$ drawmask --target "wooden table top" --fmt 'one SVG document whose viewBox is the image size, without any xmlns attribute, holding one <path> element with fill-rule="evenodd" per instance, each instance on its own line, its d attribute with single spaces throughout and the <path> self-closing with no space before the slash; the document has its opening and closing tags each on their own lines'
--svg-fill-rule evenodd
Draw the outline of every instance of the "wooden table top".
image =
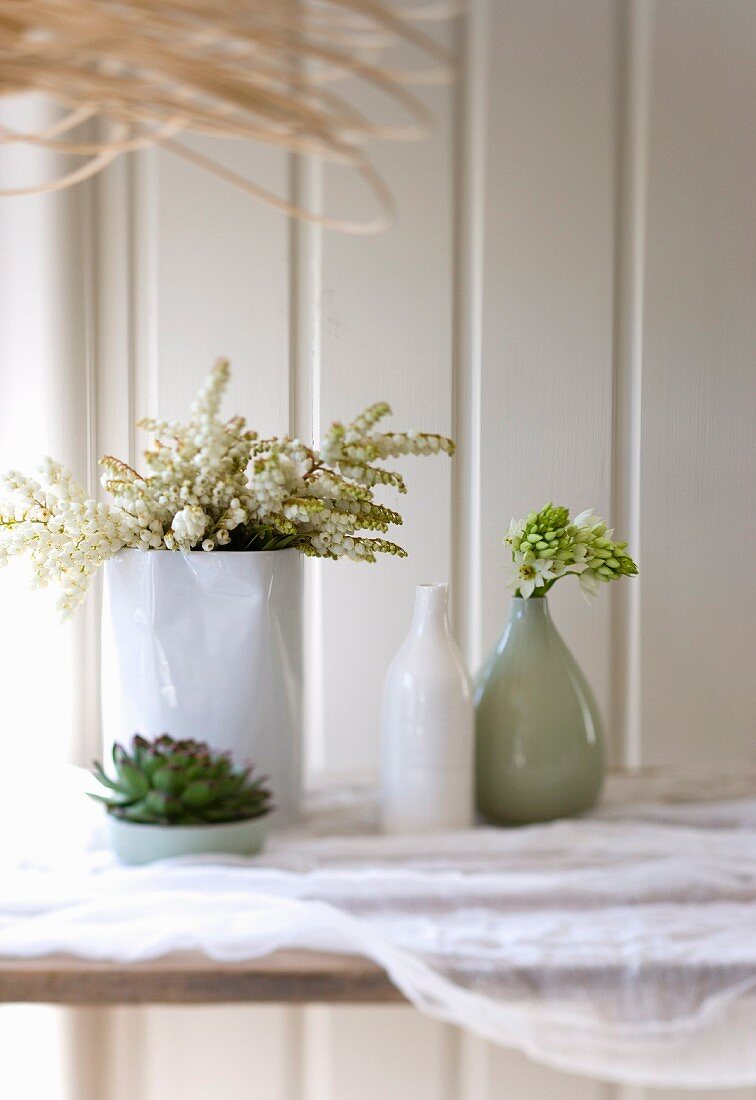
<svg viewBox="0 0 756 1100">
<path fill-rule="evenodd" d="M 404 998 L 379 966 L 362 957 L 300 951 L 280 951 L 262 958 L 226 963 L 210 959 L 196 952 L 174 953 L 154 960 L 129 963 L 84 960 L 70 956 L 58 955 L 32 959 L 0 958 L 0 1002 L 82 1005 L 257 1003 L 330 1003 L 373 1004 L 402 1002 Z"/>
</svg>

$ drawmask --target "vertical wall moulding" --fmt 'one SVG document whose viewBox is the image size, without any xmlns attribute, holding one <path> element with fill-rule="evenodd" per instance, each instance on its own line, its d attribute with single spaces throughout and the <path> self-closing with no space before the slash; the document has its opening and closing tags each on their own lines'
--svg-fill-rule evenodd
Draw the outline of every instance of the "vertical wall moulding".
<svg viewBox="0 0 756 1100">
<path fill-rule="evenodd" d="M 460 1048 L 458 1077 L 457 1100 L 493 1100 L 490 1066 L 490 1046 L 483 1038 L 463 1030 L 459 1037 Z"/>
<path fill-rule="evenodd" d="M 322 228 L 314 224 L 292 220 L 289 224 L 289 339 L 290 355 L 289 378 L 289 431 L 306 442 L 319 439 L 321 425 L 320 402 Z M 308 559 L 304 567 L 303 646 L 303 701 L 304 783 L 323 770 L 325 757 L 323 713 L 322 564 Z M 286 1089 L 292 1100 L 319 1100 L 328 1095 L 331 1083 L 330 1062 L 330 1010 L 321 1006 L 286 1008 L 285 1022 L 289 1051 L 286 1067 Z M 322 165 L 312 158 L 290 155 L 289 201 L 308 210 L 322 209 Z"/>
<path fill-rule="evenodd" d="M 71 241 L 77 260 L 78 288 L 78 310 L 69 314 L 80 326 L 77 342 L 80 347 L 80 359 L 77 365 L 72 393 L 79 406 L 76 422 L 81 425 L 80 447 L 82 463 L 77 469 L 91 495 L 98 496 L 99 471 L 98 460 L 106 424 L 102 421 L 100 403 L 101 381 L 100 373 L 105 341 L 111 319 L 106 313 L 111 304 L 107 295 L 113 284 L 103 266 L 109 226 L 119 233 L 125 223 L 122 209 L 109 210 L 117 216 L 113 222 L 103 216 L 104 177 L 79 184 L 66 195 Z M 100 644 L 101 580 L 98 576 L 92 585 L 88 600 L 73 621 L 77 661 L 77 726 L 72 751 L 74 761 L 80 765 L 88 764 L 97 753 L 100 737 Z M 112 1051 L 111 1010 L 64 1009 L 64 1031 L 66 1038 L 66 1086 L 71 1098 L 109 1100 L 110 1060 Z"/>
<path fill-rule="evenodd" d="M 159 272 L 158 253 L 159 231 L 158 150 L 148 149 L 139 152 L 129 159 L 127 182 L 131 229 L 128 236 L 130 349 L 129 356 L 129 409 L 130 453 L 134 462 L 138 458 L 140 447 L 135 421 L 142 416 L 157 413 L 159 397 Z"/>
<path fill-rule="evenodd" d="M 130 191 L 130 179 L 134 165 L 133 158 L 119 159 L 96 179 L 94 194 L 96 227 L 95 240 L 95 264 L 97 288 L 96 357 L 98 446 L 123 456 L 132 464 L 135 458 L 133 439 L 135 365 L 134 360 L 133 335 L 136 320 L 132 292 L 134 219 Z"/>
<path fill-rule="evenodd" d="M 74 188 L 71 197 L 71 210 L 77 230 L 81 303 L 81 345 L 83 354 L 77 371 L 75 393 L 81 405 L 81 421 L 83 428 L 83 473 L 88 494 L 98 496 L 98 458 L 99 438 L 97 413 L 98 389 L 97 367 L 99 326 L 98 229 L 95 188 L 97 181 L 88 181 Z M 77 727 L 72 759 L 78 764 L 87 765 L 97 751 L 100 725 L 100 640 L 101 580 L 97 577 L 85 606 L 74 620 L 78 658 Z"/>
<path fill-rule="evenodd" d="M 121 365 L 119 349 L 129 348 L 130 327 L 122 280 L 129 274 L 120 243 L 129 232 L 131 223 L 121 184 L 125 162 L 119 161 L 106 173 L 71 190 L 82 244 L 82 276 L 84 291 L 85 358 L 82 364 L 82 396 L 86 409 L 86 486 L 91 495 L 100 497 L 98 457 L 118 431 L 121 414 L 105 395 L 115 383 Z M 111 1100 L 109 1083 L 112 1079 L 112 1010 L 74 1010 L 66 1014 L 69 1061 L 68 1067 L 70 1096 L 89 1100 L 99 1096 Z M 100 660 L 101 578 L 95 578 L 86 603 L 74 619 L 83 660 L 80 681 L 81 714 L 80 733 L 76 747 L 77 763 L 86 764 L 95 756 L 99 756 L 101 709 Z M 126 387 L 130 376 L 125 372 Z"/>
<path fill-rule="evenodd" d="M 334 1100 L 334 1073 L 333 1060 L 334 1054 L 333 1015 L 335 1010 L 323 1005 L 312 1005 L 299 1009 L 289 1009 L 288 1014 L 291 1020 L 289 1033 L 293 1043 L 289 1063 L 299 1070 L 291 1100 Z"/>
<path fill-rule="evenodd" d="M 91 317 L 87 377 L 89 440 L 89 487 L 93 495 L 104 495 L 99 486 L 99 457 L 105 452 L 124 456 L 131 465 L 138 469 L 141 449 L 135 426 L 136 418 L 150 408 L 155 409 L 157 390 L 156 323 L 157 307 L 156 266 L 156 204 L 153 152 L 120 158 L 81 192 L 86 211 L 82 224 L 92 227 L 89 254 Z M 90 724 L 87 762 L 99 752 L 100 655 L 101 580 L 98 576 L 83 612 L 88 622 L 91 651 L 90 678 L 97 677 L 97 692 L 93 686 L 90 696 L 97 699 L 97 715 Z"/>
<path fill-rule="evenodd" d="M 630 550 L 641 559 L 641 576 L 612 588 L 610 731 L 614 734 L 611 746 L 616 761 L 630 767 L 640 766 L 642 750 L 641 715 L 641 595 L 642 575 L 641 517 L 641 481 L 643 322 L 648 162 L 648 135 L 652 0 L 635 0 L 617 7 L 615 218 L 615 302 L 613 400 L 612 523 L 630 543 Z"/>
<path fill-rule="evenodd" d="M 291 220 L 290 225 L 289 324 L 290 328 L 289 415 L 290 432 L 307 443 L 319 440 L 322 425 L 320 406 L 321 382 L 322 227 L 307 222 Z M 323 704 L 322 581 L 322 563 L 308 559 L 304 572 L 304 691 L 303 724 L 305 776 L 323 772 L 325 757 Z M 321 163 L 311 158 L 294 155 L 290 158 L 290 201 L 306 210 L 317 211 L 322 208 L 323 175 Z"/>
<path fill-rule="evenodd" d="M 453 168 L 454 233 L 453 271 L 452 435 L 458 447 L 453 463 L 451 526 L 452 567 L 451 610 L 452 628 L 473 677 L 482 661 L 481 495 L 482 310 L 487 102 L 488 33 L 488 0 L 472 0 L 456 24 L 455 45 L 458 73 L 454 99 L 452 139 L 454 147 Z M 487 1100 L 490 1086 L 488 1044 L 474 1035 L 450 1028 L 446 1041 L 450 1063 L 450 1079 L 455 1100 Z"/>
<path fill-rule="evenodd" d="M 454 144 L 454 339 L 452 381 L 452 431 L 458 447 L 454 462 L 452 489 L 453 496 L 451 537 L 453 582 L 451 596 L 452 626 L 473 675 L 481 662 L 481 385 L 482 365 L 481 342 L 484 231 L 488 0 L 474 0 L 457 23 L 456 50 L 459 72 L 455 101 L 453 140 Z"/>
</svg>

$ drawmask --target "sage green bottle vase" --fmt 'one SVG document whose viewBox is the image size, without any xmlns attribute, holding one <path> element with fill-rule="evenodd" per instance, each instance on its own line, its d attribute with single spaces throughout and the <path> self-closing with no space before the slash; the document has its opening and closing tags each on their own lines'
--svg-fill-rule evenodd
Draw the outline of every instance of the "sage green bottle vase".
<svg viewBox="0 0 756 1100">
<path fill-rule="evenodd" d="M 476 793 L 478 810 L 491 822 L 506 824 L 541 822 L 578 814 L 591 808 L 599 796 L 604 773 L 603 735 L 596 702 L 580 669 L 554 626 L 546 597 L 525 599 L 514 597 L 504 632 L 481 670 L 476 689 Z"/>
</svg>

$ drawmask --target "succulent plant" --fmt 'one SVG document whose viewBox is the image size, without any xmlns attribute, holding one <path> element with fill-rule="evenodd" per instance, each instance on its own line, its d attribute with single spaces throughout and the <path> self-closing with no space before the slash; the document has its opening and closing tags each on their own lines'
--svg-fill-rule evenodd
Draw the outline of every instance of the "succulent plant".
<svg viewBox="0 0 756 1100">
<path fill-rule="evenodd" d="M 229 753 L 214 752 L 206 743 L 190 739 L 176 741 L 166 733 L 152 742 L 137 734 L 133 737 L 129 752 L 122 744 L 114 744 L 113 752 L 114 777 L 109 776 L 98 761 L 93 764 L 93 773 L 107 793 L 90 795 L 105 805 L 109 813 L 120 819 L 136 823 L 174 825 L 216 824 L 247 820 L 269 813 L 271 795 L 264 777 L 252 779 L 252 768 L 235 766 Z"/>
</svg>

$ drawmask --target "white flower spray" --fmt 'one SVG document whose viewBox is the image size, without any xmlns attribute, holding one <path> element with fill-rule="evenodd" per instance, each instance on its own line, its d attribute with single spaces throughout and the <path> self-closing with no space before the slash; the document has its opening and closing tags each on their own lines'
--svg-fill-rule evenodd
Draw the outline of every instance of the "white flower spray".
<svg viewBox="0 0 756 1100">
<path fill-rule="evenodd" d="M 406 493 L 402 476 L 378 463 L 401 455 L 453 454 L 453 441 L 437 434 L 379 432 L 376 425 L 391 412 L 388 404 L 374 404 L 349 425 L 333 424 L 318 450 L 288 437 L 260 440 L 240 416 L 222 423 L 218 414 L 230 372 L 229 362 L 219 359 L 194 403 L 189 423 L 147 419 L 139 424 L 155 434 L 155 441 L 145 454 L 146 474 L 139 473 L 121 460 L 108 456 L 102 459 L 104 485 L 113 503 L 91 501 L 66 469 L 48 458 L 35 480 L 13 470 L 0 480 L 0 565 L 18 554 L 30 558 L 35 586 L 58 585 L 63 591 L 58 605 L 68 615 L 84 599 L 90 578 L 103 563 L 125 547 L 146 550 L 277 550 L 292 547 L 311 556 L 374 562 L 378 554 L 407 555 L 399 545 L 380 536 L 402 522 L 401 514 L 375 501 L 374 489 L 384 484 Z"/>
<path fill-rule="evenodd" d="M 577 575 L 584 595 L 596 595 L 601 583 L 638 573 L 638 568 L 626 550 L 627 542 L 613 542 L 613 530 L 608 530 L 605 522 L 590 509 L 581 513 L 571 522 L 568 509 L 548 504 L 539 513 L 531 512 L 522 520 L 512 520 L 504 541 L 512 550 L 513 573 L 508 583 L 516 595 L 526 599 L 545 596 L 556 581 L 566 576 Z"/>
</svg>

